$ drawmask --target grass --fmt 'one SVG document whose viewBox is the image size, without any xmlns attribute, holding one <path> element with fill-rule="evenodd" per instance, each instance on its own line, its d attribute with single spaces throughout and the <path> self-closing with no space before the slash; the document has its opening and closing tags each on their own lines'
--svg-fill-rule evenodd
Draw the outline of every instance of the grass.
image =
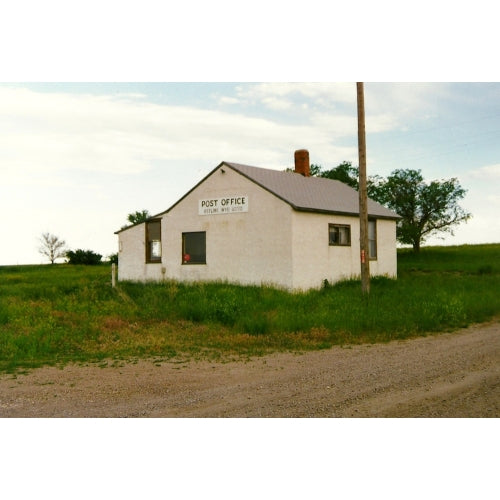
<svg viewBox="0 0 500 500">
<path fill-rule="evenodd" d="M 110 288 L 110 266 L 0 266 L 0 371 L 77 362 L 97 362 L 107 359 L 123 360 L 145 357 L 165 360 L 208 359 L 219 360 L 255 356 L 278 351 L 300 351 L 329 348 L 334 345 L 382 342 L 455 329 L 496 317 L 500 314 L 500 244 L 424 248 L 418 256 L 405 249 L 398 251 L 398 279 L 372 278 L 370 297 L 362 296 L 359 281 L 353 280 L 302 293 L 289 293 L 267 287 L 239 286 L 222 283 L 203 283 L 190 285 L 172 282 L 154 284 L 122 283 L 115 289 Z"/>
</svg>

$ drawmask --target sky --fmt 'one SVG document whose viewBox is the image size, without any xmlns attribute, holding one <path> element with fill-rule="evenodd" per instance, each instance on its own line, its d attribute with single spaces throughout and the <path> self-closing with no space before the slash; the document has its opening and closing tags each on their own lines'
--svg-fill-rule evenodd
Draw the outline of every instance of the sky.
<svg viewBox="0 0 500 500">
<path fill-rule="evenodd" d="M 318 0 L 303 3 L 256 0 L 245 9 L 228 0 L 169 2 L 146 0 L 140 3 L 90 0 L 80 6 L 57 0 L 41 3 L 22 0 L 4 6 L 0 42 L 4 48 L 0 70 L 0 265 L 42 263 L 47 261 L 38 251 L 40 235 L 47 232 L 64 239 L 69 249 L 90 249 L 105 257 L 118 251 L 115 232 L 127 223 L 127 214 L 145 208 L 152 214 L 166 210 L 223 160 L 280 170 L 292 167 L 294 150 L 308 148 L 311 162 L 331 169 L 346 160 L 358 164 L 356 96 L 355 81 L 365 81 L 368 174 L 387 175 L 396 168 L 420 169 L 427 180 L 457 177 L 468 194 L 460 204 L 474 216 L 445 239 L 430 238 L 428 244 L 500 242 L 498 181 L 500 177 L 500 89 L 496 61 L 496 18 L 488 1 L 477 0 L 472 11 L 467 4 L 454 6 L 452 21 L 447 2 L 424 0 L 415 8 L 387 0 L 332 5 Z"/>
<path fill-rule="evenodd" d="M 293 166 L 293 151 L 308 148 L 311 162 L 329 170 L 345 160 L 358 165 L 356 93 L 355 82 L 263 82 L 241 83 L 192 82 L 14 83 L 0 83 L 0 226 L 5 237 L 0 252 L 0 265 L 43 263 L 47 260 L 38 251 L 40 234 L 47 232 L 61 237 L 70 249 L 89 249 L 106 256 L 118 251 L 116 231 L 126 224 L 129 212 L 146 209 L 153 215 L 167 209 L 223 160 L 280 170 Z M 368 174 L 388 175 L 395 169 L 420 169 L 426 181 L 456 177 L 468 193 L 460 204 L 474 216 L 456 229 L 455 235 L 429 239 L 427 244 L 474 244 L 500 241 L 500 225 L 497 215 L 500 211 L 500 83 L 375 83 L 365 82 L 365 101 Z"/>
</svg>

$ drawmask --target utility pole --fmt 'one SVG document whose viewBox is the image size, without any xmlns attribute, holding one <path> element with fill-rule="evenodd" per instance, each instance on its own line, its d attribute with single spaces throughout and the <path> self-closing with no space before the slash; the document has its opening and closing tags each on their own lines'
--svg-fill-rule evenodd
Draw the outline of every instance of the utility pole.
<svg viewBox="0 0 500 500">
<path fill-rule="evenodd" d="M 364 84 L 361 82 L 357 82 L 357 102 L 358 124 L 358 141 L 359 163 L 359 202 L 360 224 L 360 249 L 361 271 L 362 292 L 367 295 L 370 291 L 369 249 L 368 246 L 368 220 L 367 197 L 366 153 L 365 119 L 364 100 Z"/>
</svg>

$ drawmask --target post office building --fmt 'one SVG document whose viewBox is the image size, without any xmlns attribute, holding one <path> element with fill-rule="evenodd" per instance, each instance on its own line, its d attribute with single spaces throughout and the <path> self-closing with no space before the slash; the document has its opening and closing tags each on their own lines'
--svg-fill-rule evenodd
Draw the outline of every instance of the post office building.
<svg viewBox="0 0 500 500">
<path fill-rule="evenodd" d="M 224 281 L 241 284 L 269 285 L 292 290 L 303 290 L 320 287 L 325 279 L 331 283 L 360 275 L 360 254 L 359 245 L 360 229 L 358 192 L 345 184 L 335 180 L 309 176 L 309 155 L 305 149 L 295 152 L 295 171 L 280 171 L 228 162 L 222 162 L 170 208 L 142 223 L 127 227 L 117 232 L 119 243 L 118 280 Z M 370 274 L 395 277 L 397 272 L 396 231 L 397 214 L 372 200 L 368 200 Z"/>
</svg>

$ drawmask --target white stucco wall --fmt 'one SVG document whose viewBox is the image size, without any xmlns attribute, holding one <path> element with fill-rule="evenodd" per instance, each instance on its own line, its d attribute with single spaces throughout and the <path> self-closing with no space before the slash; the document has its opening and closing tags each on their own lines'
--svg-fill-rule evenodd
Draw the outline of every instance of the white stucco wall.
<svg viewBox="0 0 500 500">
<path fill-rule="evenodd" d="M 359 250 L 359 219 L 355 217 L 321 214 L 295 211 L 287 204 L 232 169 L 222 166 L 166 213 L 161 216 L 162 242 L 162 263 L 145 263 L 145 223 L 119 233 L 119 280 L 155 280 L 170 279 L 182 281 L 209 281 L 216 280 L 244 284 L 268 284 L 289 289 L 306 289 L 320 287 L 325 278 L 332 282 L 360 275 Z M 396 255 L 395 222 L 378 219 L 377 224 L 377 241 L 378 259 L 370 262 L 371 275 L 382 274 L 396 276 L 397 270 Z M 200 199 L 248 196 L 248 212 L 228 214 L 199 215 L 198 203 Z M 182 232 L 206 231 L 206 264 L 182 264 Z M 328 224 L 349 224 L 351 228 L 351 246 L 329 246 L 328 241 Z"/>
<path fill-rule="evenodd" d="M 374 276 L 381 275 L 396 278 L 397 276 L 397 258 L 396 235 L 396 222 L 393 220 L 377 219 L 377 243 L 378 259 L 370 261 L 370 274 Z"/>
<path fill-rule="evenodd" d="M 322 214 L 303 212 L 293 212 L 293 289 L 300 289 L 319 288 L 325 278 L 331 283 L 344 279 L 359 277 L 361 272 L 359 243 L 360 233 L 359 218 L 349 216 Z M 370 260 L 370 272 L 371 276 L 384 275 L 395 277 L 397 273 L 397 264 L 395 230 L 395 221 L 377 219 L 377 260 Z M 329 246 L 329 224 L 349 225 L 351 229 L 351 246 Z"/>
<path fill-rule="evenodd" d="M 146 264 L 145 260 L 146 258 L 145 224 L 140 224 L 120 233 L 119 234 L 118 269 L 118 280 L 125 280 L 141 281 L 154 280 L 158 280 L 162 278 L 161 269 L 162 265 L 157 263 L 153 264 Z"/>
<path fill-rule="evenodd" d="M 352 242 L 359 241 L 359 227 L 355 218 L 351 217 L 301 212 L 294 212 L 293 235 L 294 251 L 293 255 L 294 277 L 293 288 L 298 289 L 319 288 L 325 278 L 332 282 L 349 277 L 359 272 L 357 258 L 359 251 L 353 252 Z M 351 246 L 329 246 L 329 223 L 336 224 L 346 224 L 351 225 Z"/>
<path fill-rule="evenodd" d="M 145 264 L 145 229 L 143 224 L 119 233 L 119 279 L 135 280 L 162 279 L 171 279 L 183 281 L 197 281 L 218 280 L 244 284 L 270 284 L 287 288 L 292 288 L 291 216 L 293 211 L 291 207 L 243 176 L 226 167 L 223 174 L 219 168 L 199 186 L 162 217 L 162 264 Z M 249 211 L 243 213 L 208 215 L 198 215 L 198 204 L 200 199 L 240 196 L 248 196 Z M 206 264 L 182 265 L 182 232 L 206 231 Z"/>
<path fill-rule="evenodd" d="M 290 229 L 292 208 L 241 175 L 228 168 L 222 168 L 217 170 L 196 189 L 187 196 L 164 217 L 163 260 L 168 278 L 185 281 L 225 280 L 243 284 L 259 284 L 266 283 L 290 287 L 292 282 L 291 269 L 291 233 Z M 201 199 L 241 196 L 248 196 L 249 212 L 229 214 L 198 215 L 198 204 Z M 206 231 L 206 265 L 182 265 L 182 232 Z"/>
</svg>

